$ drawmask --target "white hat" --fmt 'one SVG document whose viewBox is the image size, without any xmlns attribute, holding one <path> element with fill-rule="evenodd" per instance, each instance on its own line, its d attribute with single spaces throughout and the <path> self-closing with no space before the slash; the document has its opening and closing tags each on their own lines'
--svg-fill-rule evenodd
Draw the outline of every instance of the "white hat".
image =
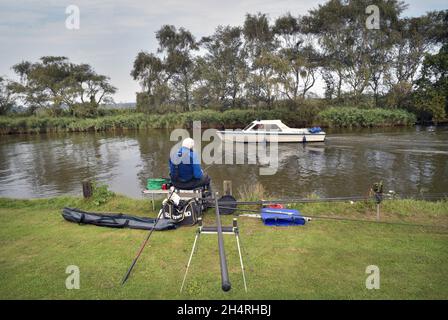
<svg viewBox="0 0 448 320">
<path fill-rule="evenodd" d="M 189 149 L 193 149 L 194 145 L 194 140 L 191 138 L 188 138 L 184 139 L 182 143 L 182 147 L 185 147 Z"/>
</svg>

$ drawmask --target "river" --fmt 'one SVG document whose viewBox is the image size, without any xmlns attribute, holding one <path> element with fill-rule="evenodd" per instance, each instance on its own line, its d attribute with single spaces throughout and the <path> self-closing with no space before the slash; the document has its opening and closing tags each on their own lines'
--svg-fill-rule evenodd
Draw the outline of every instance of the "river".
<svg viewBox="0 0 448 320">
<path fill-rule="evenodd" d="M 250 187 L 258 183 L 262 184 L 266 192 L 276 197 L 301 197 L 313 193 L 322 197 L 364 195 L 373 183 L 382 180 L 387 190 L 392 190 L 403 195 L 442 193 L 448 191 L 448 127 L 417 127 L 407 128 L 387 128 L 348 130 L 329 130 L 326 143 L 314 144 L 279 144 L 279 166 L 275 175 L 260 175 L 260 164 L 250 164 L 214 165 L 207 169 L 216 189 L 220 189 L 223 180 L 233 180 L 234 194 L 238 196 L 237 190 L 243 185 Z M 112 190 L 139 199 L 147 178 L 167 176 L 169 151 L 175 143 L 169 140 L 170 132 L 163 130 L 142 131 L 25 135 L 0 136 L 0 197 L 29 198 L 49 197 L 68 194 L 81 195 L 81 181 L 86 178 L 94 178 L 109 185 Z"/>
</svg>

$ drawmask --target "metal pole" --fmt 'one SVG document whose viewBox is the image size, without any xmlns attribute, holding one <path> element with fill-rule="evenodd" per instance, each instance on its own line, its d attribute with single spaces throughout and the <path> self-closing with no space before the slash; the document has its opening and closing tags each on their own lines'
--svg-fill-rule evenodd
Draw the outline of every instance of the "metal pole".
<svg viewBox="0 0 448 320">
<path fill-rule="evenodd" d="M 183 289 L 186 279 L 187 275 L 191 262 L 195 249 L 197 241 L 200 235 L 200 229 L 198 228 L 193 245 L 191 253 L 189 258 L 184 276 L 180 290 L 180 293 L 182 293 Z"/>
</svg>

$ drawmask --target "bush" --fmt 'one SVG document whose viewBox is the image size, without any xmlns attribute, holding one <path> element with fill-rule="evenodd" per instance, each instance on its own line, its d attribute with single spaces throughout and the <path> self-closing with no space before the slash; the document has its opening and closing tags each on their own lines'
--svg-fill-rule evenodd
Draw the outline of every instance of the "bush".
<svg viewBox="0 0 448 320">
<path fill-rule="evenodd" d="M 416 119 L 414 115 L 404 110 L 370 109 L 362 109 L 346 107 L 334 107 L 321 111 L 323 107 L 319 104 L 306 103 L 298 106 L 294 111 L 287 108 L 279 108 L 271 110 L 261 109 L 231 109 L 223 112 L 214 110 L 201 110 L 182 113 L 148 114 L 133 112 L 118 112 L 111 115 L 95 118 L 88 118 L 82 119 L 74 117 L 40 117 L 36 116 L 24 117 L 0 117 L 0 134 L 23 133 L 76 132 L 101 131 L 128 130 L 167 128 L 192 128 L 193 121 L 201 121 L 202 128 L 240 128 L 257 119 L 279 119 L 291 127 L 303 127 L 316 125 L 338 127 L 367 127 L 380 126 L 411 125 L 415 123 Z"/>
<path fill-rule="evenodd" d="M 107 185 L 103 184 L 99 184 L 99 183 L 95 181 L 92 183 L 93 191 L 90 201 L 97 206 L 99 206 L 106 203 L 115 196 L 115 193 L 109 190 Z"/>
<path fill-rule="evenodd" d="M 319 113 L 318 117 L 322 122 L 325 125 L 332 127 L 362 127 L 412 125 L 417 121 L 415 115 L 404 110 L 399 109 L 391 110 L 378 108 L 370 109 L 362 109 L 346 107 L 332 107 Z"/>
</svg>

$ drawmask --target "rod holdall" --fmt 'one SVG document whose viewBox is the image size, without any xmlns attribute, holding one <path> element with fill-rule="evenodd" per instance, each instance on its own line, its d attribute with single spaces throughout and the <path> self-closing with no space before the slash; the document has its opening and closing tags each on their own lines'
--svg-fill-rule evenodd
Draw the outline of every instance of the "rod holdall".
<svg viewBox="0 0 448 320">
<path fill-rule="evenodd" d="M 198 217 L 202 216 L 202 212 L 200 203 L 195 199 L 190 199 L 188 200 L 179 200 L 178 205 L 173 201 L 168 201 L 164 200 L 162 206 L 162 216 L 166 219 L 172 220 L 175 224 L 184 225 L 195 225 L 198 221 Z"/>
</svg>

